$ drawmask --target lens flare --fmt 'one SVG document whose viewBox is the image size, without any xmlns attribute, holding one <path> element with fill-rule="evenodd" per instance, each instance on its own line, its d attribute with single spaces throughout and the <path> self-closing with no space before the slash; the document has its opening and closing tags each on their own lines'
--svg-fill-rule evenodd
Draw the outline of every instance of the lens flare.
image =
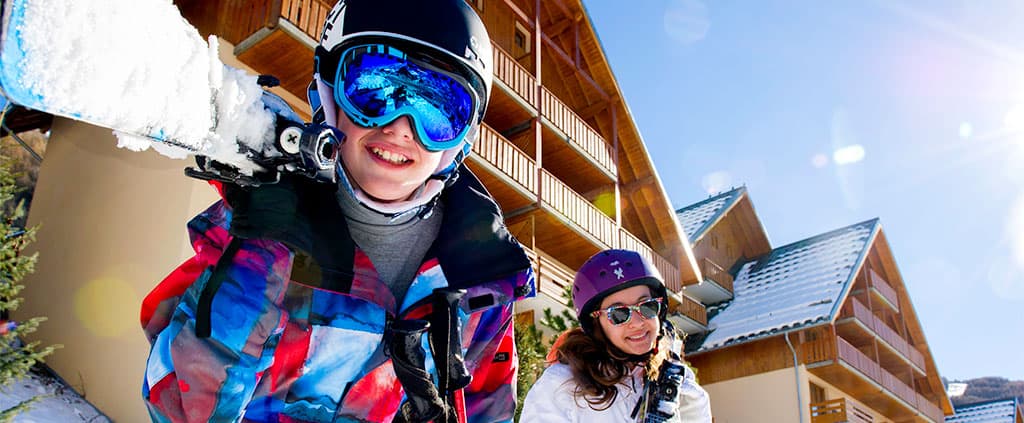
<svg viewBox="0 0 1024 423">
<path fill-rule="evenodd" d="M 1009 300 L 1024 300 L 1024 194 L 1018 198 L 1010 209 L 1010 213 L 1006 228 L 1006 239 L 1009 244 L 1009 257 L 1000 257 L 992 262 L 988 270 L 988 279 L 993 291 L 998 297 Z"/>
<path fill-rule="evenodd" d="M 866 154 L 864 147 L 858 144 L 854 144 L 840 148 L 834 151 L 833 155 L 833 159 L 837 165 L 846 165 L 856 163 L 862 161 Z"/>
<path fill-rule="evenodd" d="M 1019 270 L 1024 271 L 1024 196 L 1021 196 L 1010 210 L 1010 216 L 1007 228 L 1010 239 L 1013 258 Z"/>
<path fill-rule="evenodd" d="M 123 281 L 110 278 L 100 278 L 91 281 L 82 286 L 74 295 L 74 312 L 76 317 L 87 330 L 100 337 L 117 337 L 136 329 L 138 314 L 138 306 L 140 299 L 131 285 Z"/>
<path fill-rule="evenodd" d="M 812 166 L 819 169 L 826 167 L 829 163 L 829 159 L 827 155 L 819 153 L 813 156 L 811 160 Z"/>
<path fill-rule="evenodd" d="M 606 192 L 597 195 L 593 201 L 593 205 L 606 215 L 610 217 L 614 218 L 616 209 L 614 192 Z"/>
<path fill-rule="evenodd" d="M 1024 105 L 1019 104 L 1012 107 L 1005 115 L 1003 123 L 1006 130 L 1013 131 L 1020 131 L 1024 130 Z"/>
<path fill-rule="evenodd" d="M 973 126 L 968 122 L 964 122 L 960 124 L 958 132 L 960 138 L 964 139 L 968 139 L 972 137 L 973 133 Z"/>
<path fill-rule="evenodd" d="M 725 171 L 719 170 L 705 175 L 702 180 L 702 186 L 708 194 L 718 194 L 733 186 L 731 174 Z"/>
</svg>

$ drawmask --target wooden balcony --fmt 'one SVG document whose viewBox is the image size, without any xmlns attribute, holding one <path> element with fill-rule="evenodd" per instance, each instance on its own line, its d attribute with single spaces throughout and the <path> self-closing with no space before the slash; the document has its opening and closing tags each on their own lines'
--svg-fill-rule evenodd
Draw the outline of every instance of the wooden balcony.
<svg viewBox="0 0 1024 423">
<path fill-rule="evenodd" d="M 730 274 L 717 264 L 708 258 L 704 257 L 697 261 L 704 279 L 697 282 L 686 285 L 683 289 L 686 293 L 701 301 L 706 304 L 714 304 L 729 300 L 734 297 L 733 286 L 733 278 Z"/>
<path fill-rule="evenodd" d="M 563 135 L 566 141 L 596 165 L 613 180 L 617 174 L 617 170 L 609 143 L 595 130 L 588 125 L 575 111 L 563 102 L 554 94 L 546 88 L 542 88 L 540 94 L 540 106 L 541 116 Z"/>
<path fill-rule="evenodd" d="M 702 258 L 699 262 L 701 272 L 705 279 L 710 280 L 715 283 L 731 292 L 735 292 L 733 287 L 734 279 L 727 271 L 714 262 L 707 258 Z"/>
<path fill-rule="evenodd" d="M 633 250 L 638 252 L 653 263 L 661 275 L 668 290 L 672 292 L 679 292 L 681 288 L 681 277 L 679 269 L 667 259 L 658 254 L 645 243 L 636 237 L 624 228 L 620 228 L 620 233 L 619 242 L 617 248 Z"/>
<path fill-rule="evenodd" d="M 810 372 L 854 397 L 891 420 L 940 423 L 944 421 L 944 417 L 937 405 L 931 402 L 883 368 L 879 364 L 841 337 L 826 336 L 818 340 L 802 343 L 801 348 L 801 357 Z"/>
<path fill-rule="evenodd" d="M 543 203 L 572 223 L 579 226 L 599 244 L 601 248 L 609 248 L 617 245 L 618 233 L 618 228 L 615 222 L 594 206 L 584 197 L 570 188 L 543 168 L 540 173 L 541 185 L 541 198 Z"/>
<path fill-rule="evenodd" d="M 945 418 L 945 414 L 941 408 L 920 394 L 916 394 L 918 409 L 931 420 L 937 422 L 944 422 Z"/>
<path fill-rule="evenodd" d="M 703 304 L 684 295 L 678 295 L 670 294 L 670 300 L 673 304 L 670 305 L 668 318 L 677 328 L 685 333 L 690 334 L 701 333 L 707 331 L 707 318 L 706 309 Z"/>
<path fill-rule="evenodd" d="M 537 251 L 537 265 L 535 270 L 537 271 L 537 280 L 539 281 L 538 292 L 545 294 L 559 302 L 565 304 L 566 300 L 563 298 L 563 294 L 567 288 L 572 285 L 573 280 L 575 276 L 575 272 L 546 253 L 542 251 Z"/>
<path fill-rule="evenodd" d="M 864 336 L 869 336 L 881 341 L 879 352 L 884 363 L 894 366 L 898 366 L 900 361 L 908 364 L 920 375 L 925 375 L 925 360 L 923 354 L 910 344 L 906 340 L 874 314 L 857 299 L 851 297 L 843 307 L 840 314 L 839 320 L 851 319 L 859 324 L 861 328 L 867 330 L 868 333 L 847 329 L 846 325 L 838 325 L 837 329 L 842 330 L 842 335 L 862 343 L 868 343 L 872 340 Z"/>
<path fill-rule="evenodd" d="M 174 0 L 185 18 L 204 35 L 216 34 L 234 45 L 237 58 L 260 74 L 272 74 L 281 80 L 281 87 L 300 98 L 306 98 L 306 88 L 312 77 L 313 49 L 319 37 L 323 22 L 334 4 L 334 0 Z"/>
<path fill-rule="evenodd" d="M 840 398 L 818 403 L 810 404 L 811 416 L 811 423 L 873 423 L 874 419 L 872 414 L 846 398 Z"/>
<path fill-rule="evenodd" d="M 869 284 L 872 294 L 882 303 L 890 307 L 893 311 L 898 312 L 899 310 L 899 303 L 897 294 L 894 288 L 876 272 L 872 269 L 868 269 L 868 276 Z"/>
<path fill-rule="evenodd" d="M 493 51 L 495 85 L 502 86 L 515 94 L 519 97 L 519 101 L 525 106 L 535 109 L 538 103 L 537 98 L 538 94 L 536 78 L 525 68 L 521 65 L 508 53 L 496 43 L 492 43 Z"/>
</svg>

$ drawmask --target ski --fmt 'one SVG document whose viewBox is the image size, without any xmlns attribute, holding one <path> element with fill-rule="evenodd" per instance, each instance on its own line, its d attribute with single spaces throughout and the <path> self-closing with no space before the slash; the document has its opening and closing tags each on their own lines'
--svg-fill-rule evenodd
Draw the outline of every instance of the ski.
<svg viewBox="0 0 1024 423">
<path fill-rule="evenodd" d="M 300 117 L 280 98 L 263 89 L 257 76 L 223 64 L 218 56 L 216 37 L 204 40 L 169 0 L 5 0 L 0 35 L 0 94 L 10 103 L 114 130 L 120 146 L 135 150 L 153 148 L 166 156 L 183 158 L 192 153 L 203 158 L 200 163 L 216 163 L 222 167 L 201 170 L 213 173 L 208 179 L 244 177 L 267 171 L 267 166 L 283 166 L 293 170 L 304 165 L 301 160 L 279 159 L 290 151 L 300 152 L 298 146 L 281 146 L 282 122 L 300 128 L 300 133 L 289 132 L 290 140 L 298 143 L 304 131 Z M 312 173 L 326 174 L 327 163 L 314 163 Z M 319 128 L 306 140 L 316 142 L 325 132 Z M 315 158 L 330 160 L 328 148 Z M 324 148 L 321 144 L 306 149 Z M 262 183 L 257 178 L 247 182 Z"/>
</svg>

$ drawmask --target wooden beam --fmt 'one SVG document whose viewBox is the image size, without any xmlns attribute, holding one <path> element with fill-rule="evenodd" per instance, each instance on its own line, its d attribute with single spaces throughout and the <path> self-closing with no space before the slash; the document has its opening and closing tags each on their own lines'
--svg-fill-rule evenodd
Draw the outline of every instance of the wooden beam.
<svg viewBox="0 0 1024 423">
<path fill-rule="evenodd" d="M 611 102 L 600 100 L 582 109 L 576 111 L 577 115 L 584 120 L 588 119 L 595 116 L 598 113 L 607 109 L 611 106 Z"/>
<path fill-rule="evenodd" d="M 563 16 L 570 17 L 574 15 L 569 8 L 564 2 L 563 0 L 556 0 L 552 2 L 547 2 L 547 3 L 556 5 L 560 11 L 565 15 Z"/>
<path fill-rule="evenodd" d="M 651 184 L 655 183 L 656 180 L 653 174 L 648 176 L 634 181 L 627 184 L 621 186 L 622 192 L 628 195 L 631 195 L 640 189 Z"/>
<path fill-rule="evenodd" d="M 561 58 L 564 62 L 569 64 L 574 68 L 575 72 L 581 76 L 586 81 L 598 92 L 605 101 L 610 101 L 611 98 L 595 80 L 585 71 L 576 64 L 572 57 L 567 54 L 557 43 L 545 34 L 541 33 L 542 39 L 555 53 L 557 57 Z"/>
<path fill-rule="evenodd" d="M 567 30 L 572 27 L 574 21 L 570 19 L 567 18 L 554 22 L 549 25 L 541 25 L 545 30 L 544 32 L 548 34 L 553 38 L 557 37 L 561 35 Z"/>
<path fill-rule="evenodd" d="M 504 2 L 512 11 L 516 16 L 520 18 L 522 24 L 528 25 L 530 30 L 535 29 L 537 25 L 535 24 L 534 19 L 530 17 L 511 0 L 504 0 Z"/>
</svg>

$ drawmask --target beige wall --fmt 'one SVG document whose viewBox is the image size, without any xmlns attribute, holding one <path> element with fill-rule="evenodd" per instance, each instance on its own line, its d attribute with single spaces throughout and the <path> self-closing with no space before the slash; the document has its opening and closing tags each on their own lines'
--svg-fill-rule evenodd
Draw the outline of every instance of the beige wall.
<svg viewBox="0 0 1024 423">
<path fill-rule="evenodd" d="M 796 377 L 792 368 L 780 370 L 703 386 L 708 392 L 711 399 L 713 413 L 716 423 L 767 422 L 792 423 L 801 423 L 797 410 Z M 859 408 L 873 414 L 875 422 L 884 423 L 892 421 L 881 417 L 882 414 L 858 401 L 838 388 L 807 372 L 806 367 L 801 365 L 799 369 L 800 402 L 799 411 L 803 416 L 803 423 L 810 423 L 810 395 L 809 382 L 824 388 L 826 400 L 847 398 Z"/>
<path fill-rule="evenodd" d="M 793 367 L 761 374 L 707 385 L 703 385 L 711 399 L 712 410 L 716 423 L 745 423 L 754 422 L 797 423 L 801 421 L 797 409 L 797 385 Z M 799 409 L 804 415 L 804 422 L 809 423 L 807 380 L 803 365 L 800 369 L 802 404 Z"/>
<path fill-rule="evenodd" d="M 208 184 L 185 177 L 181 171 L 193 161 L 169 159 L 150 150 L 140 153 L 117 148 L 110 130 L 57 118 L 54 123 L 29 216 L 29 225 L 41 225 L 36 242 L 30 247 L 40 253 L 35 273 L 25 279 L 25 302 L 14 317 L 48 316 L 35 338 L 46 344 L 64 344 L 47 362 L 82 395 L 120 423 L 149 421 L 141 397 L 141 381 L 149 348 L 139 325 L 140 300 L 172 269 L 192 253 L 185 231 L 186 220 L 212 203 L 217 196 Z"/>
<path fill-rule="evenodd" d="M 176 266 L 193 254 L 185 228 L 186 221 L 218 199 L 215 190 L 205 183 L 184 176 L 183 169 L 195 161 L 169 159 L 151 150 L 142 153 L 116 148 L 117 142 L 110 130 L 59 118 L 54 123 L 29 216 L 29 225 L 41 225 L 36 243 L 29 247 L 40 253 L 35 273 L 26 278 L 25 302 L 14 318 L 45 316 L 49 317 L 34 338 L 44 343 L 65 345 L 46 362 L 91 402 L 118 422 L 141 422 L 149 420 L 141 396 L 142 377 L 149 348 L 139 324 L 140 303 L 146 294 Z M 252 72 L 233 57 L 234 46 L 220 39 L 220 56 L 223 63 Z M 301 113 L 308 115 L 302 100 L 278 88 L 273 89 Z"/>
</svg>

